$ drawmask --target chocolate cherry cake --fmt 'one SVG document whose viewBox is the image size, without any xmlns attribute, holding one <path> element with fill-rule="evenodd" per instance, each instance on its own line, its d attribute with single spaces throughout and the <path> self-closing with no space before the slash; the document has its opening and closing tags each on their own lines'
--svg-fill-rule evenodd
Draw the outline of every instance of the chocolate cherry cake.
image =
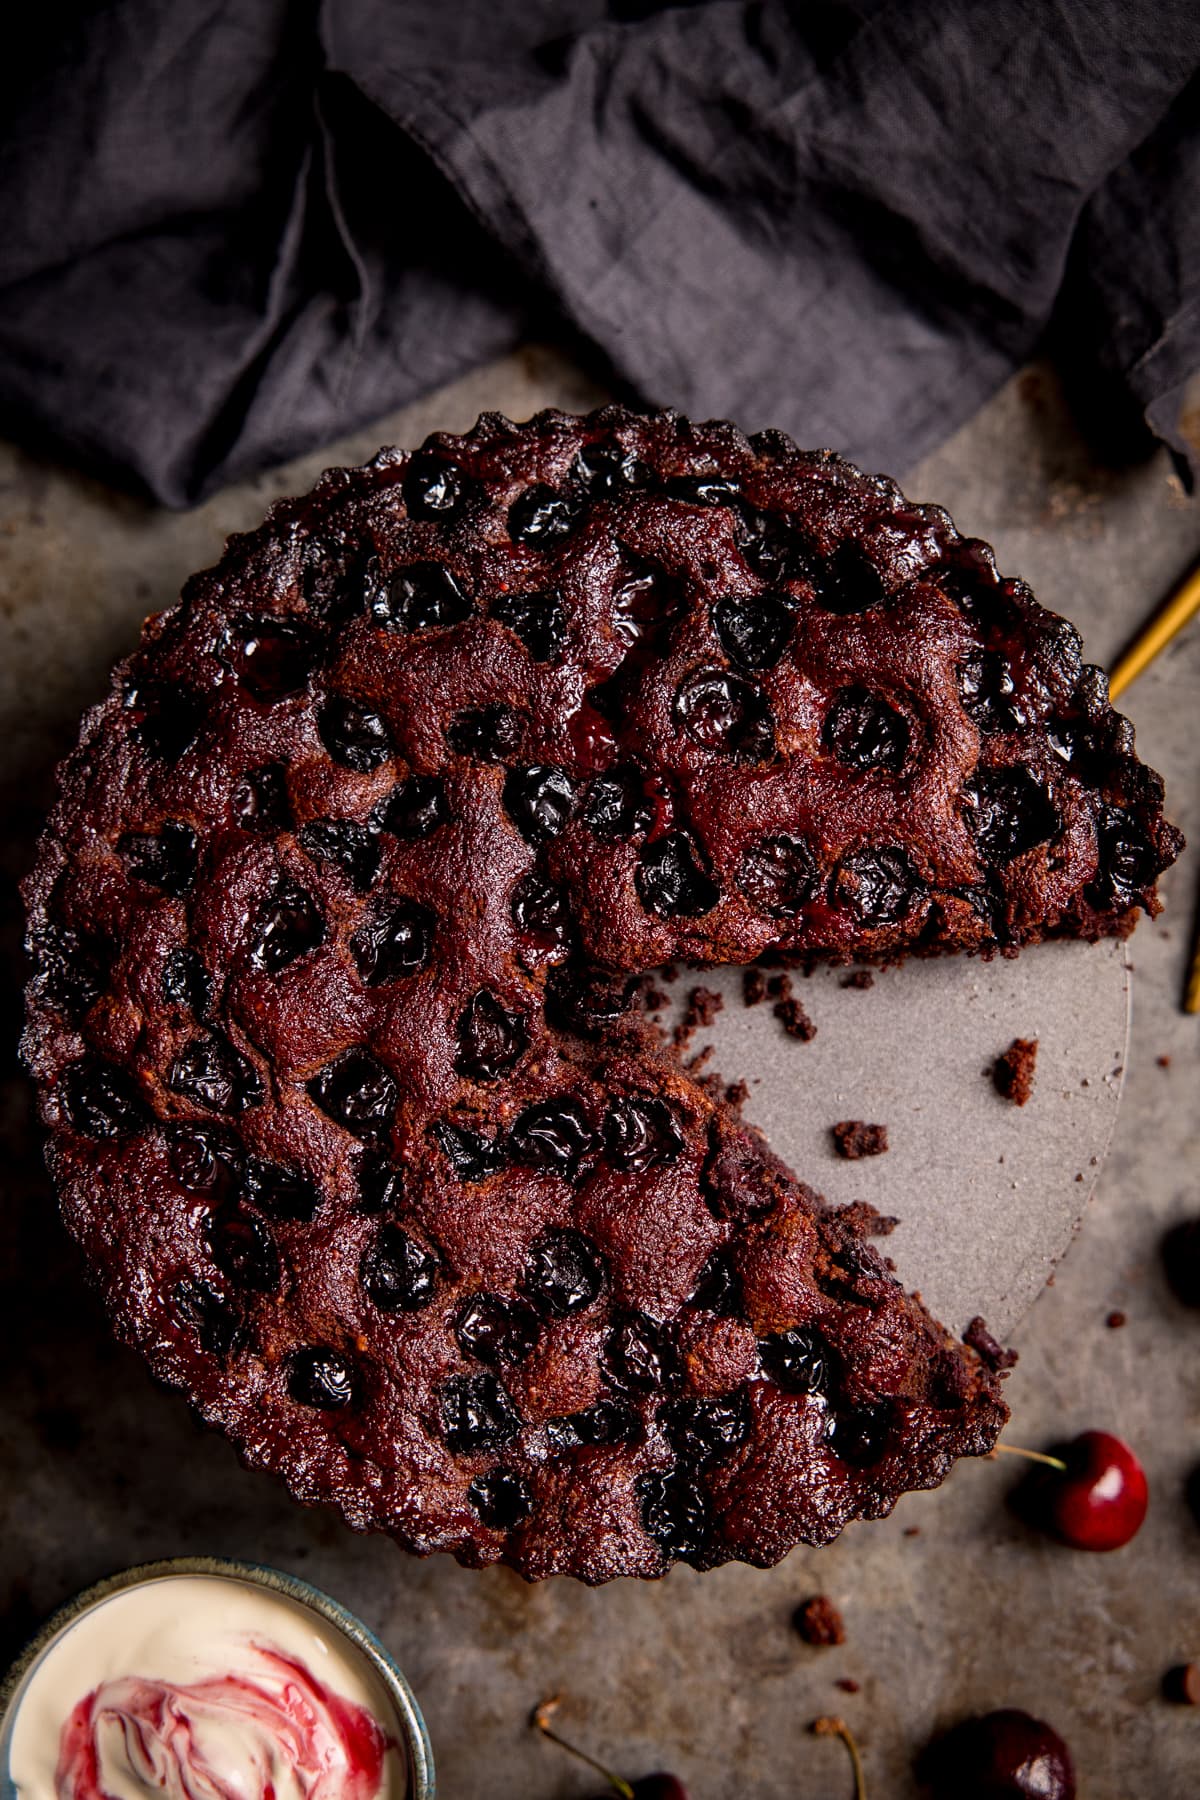
<svg viewBox="0 0 1200 1800">
<path fill-rule="evenodd" d="M 83 727 L 27 889 L 33 959 L 24 1054 L 38 1082 L 61 1207 L 123 1339 L 233 1440 L 246 1460 L 413 1550 L 597 1581 L 737 1558 L 763 1565 L 940 1481 L 956 1457 L 987 1452 L 1006 1418 L 995 1367 L 934 1322 L 870 1243 L 866 1209 L 829 1210 L 652 1037 L 634 1000 L 638 977 L 668 959 L 895 958 L 908 951 L 1010 952 L 1046 936 L 1126 933 L 1180 844 L 1099 671 L 1082 665 L 1078 637 L 936 509 L 909 505 L 893 484 L 781 437 L 611 407 L 583 419 L 547 412 L 522 427 L 487 414 L 472 432 L 326 475 L 307 498 L 284 502 L 156 618 Z"/>
</svg>

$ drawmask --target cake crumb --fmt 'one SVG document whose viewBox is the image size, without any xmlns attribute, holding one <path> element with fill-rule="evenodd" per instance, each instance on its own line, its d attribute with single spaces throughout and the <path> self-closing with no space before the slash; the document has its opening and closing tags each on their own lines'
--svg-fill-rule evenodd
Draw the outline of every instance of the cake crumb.
<svg viewBox="0 0 1200 1800">
<path fill-rule="evenodd" d="M 842 1645 L 846 1640 L 845 1628 L 841 1614 L 828 1596 L 819 1593 L 798 1606 L 793 1616 L 794 1627 L 804 1641 L 813 1647 L 832 1647 Z"/>
<path fill-rule="evenodd" d="M 718 991 L 698 986 L 689 993 L 685 1010 L 673 1033 L 673 1041 L 677 1049 L 682 1050 L 688 1048 L 697 1030 L 710 1026 L 724 1005 L 723 997 Z"/>
<path fill-rule="evenodd" d="M 868 990 L 874 986 L 874 973 L 868 969 L 859 969 L 842 976 L 839 980 L 839 986 L 844 989 Z"/>
<path fill-rule="evenodd" d="M 771 977 L 767 983 L 767 992 L 771 997 L 785 1001 L 791 998 L 793 991 L 793 983 L 790 975 L 785 972 Z"/>
<path fill-rule="evenodd" d="M 748 1085 L 742 1078 L 727 1086 L 724 1097 L 727 1105 L 736 1112 L 740 1112 L 750 1097 L 750 1091 Z"/>
<path fill-rule="evenodd" d="M 870 1202 L 859 1200 L 838 1208 L 839 1220 L 859 1238 L 888 1236 L 894 1231 L 900 1222 L 897 1217 L 882 1214 Z"/>
<path fill-rule="evenodd" d="M 670 1004 L 670 995 L 663 989 L 652 984 L 647 986 L 644 992 L 644 1001 L 647 1012 L 660 1012 Z"/>
<path fill-rule="evenodd" d="M 680 972 L 676 964 L 672 963 L 667 963 L 662 966 L 659 972 L 663 980 L 669 984 L 673 984 L 679 977 Z"/>
<path fill-rule="evenodd" d="M 714 1047 L 711 1043 L 704 1046 L 683 1065 L 689 1073 L 694 1074 L 703 1069 L 714 1054 Z"/>
<path fill-rule="evenodd" d="M 921 1535 L 921 1527 L 914 1525 L 905 1528 L 902 1535 L 906 1538 L 914 1538 Z"/>
<path fill-rule="evenodd" d="M 857 1694 L 860 1690 L 860 1683 L 854 1679 L 849 1677 L 842 1677 L 835 1682 L 835 1686 L 847 1694 Z"/>
<path fill-rule="evenodd" d="M 807 1013 L 802 1003 L 796 998 L 789 997 L 778 1001 L 772 1009 L 775 1017 L 780 1020 L 787 1034 L 791 1037 L 805 1043 L 812 1041 L 817 1032 L 817 1027 Z"/>
<path fill-rule="evenodd" d="M 1113 1330 L 1123 1328 L 1127 1322 L 1127 1314 L 1121 1310 L 1113 1310 L 1108 1313 L 1105 1322 L 1107 1327 Z"/>
<path fill-rule="evenodd" d="M 756 1006 L 765 1000 L 767 993 L 767 979 L 762 969 L 752 966 L 743 972 L 743 1004 L 748 1007 Z"/>
<path fill-rule="evenodd" d="M 1160 1054 L 1156 1059 L 1156 1064 L 1159 1068 L 1166 1069 L 1171 1066 L 1171 1058 L 1169 1054 Z"/>
<path fill-rule="evenodd" d="M 1017 1038 L 997 1060 L 992 1071 L 992 1079 L 998 1094 L 1019 1106 L 1024 1106 L 1032 1094 L 1039 1040 Z"/>
<path fill-rule="evenodd" d="M 831 1128 L 837 1153 L 844 1159 L 854 1160 L 885 1153 L 889 1148 L 887 1126 L 882 1124 L 872 1124 L 859 1120 L 842 1120 Z"/>
<path fill-rule="evenodd" d="M 724 999 L 719 991 L 700 986 L 696 986 L 689 995 L 685 1023 L 699 1027 L 709 1027 L 724 1007 Z"/>
<path fill-rule="evenodd" d="M 963 1342 L 975 1350 L 982 1360 L 997 1372 L 1012 1368 L 1019 1360 L 1017 1350 L 1003 1347 L 989 1331 L 983 1318 L 976 1315 L 969 1323 L 963 1335 Z"/>
</svg>

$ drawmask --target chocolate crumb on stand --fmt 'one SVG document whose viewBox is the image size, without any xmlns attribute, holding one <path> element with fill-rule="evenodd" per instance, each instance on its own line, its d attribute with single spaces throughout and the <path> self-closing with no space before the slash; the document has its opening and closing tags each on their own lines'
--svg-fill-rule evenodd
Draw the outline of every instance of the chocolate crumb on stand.
<svg viewBox="0 0 1200 1800">
<path fill-rule="evenodd" d="M 988 1329 L 983 1317 L 975 1316 L 968 1324 L 962 1341 L 975 1350 L 986 1364 L 997 1372 L 1010 1369 L 1019 1361 L 1017 1350 L 1003 1347 Z"/>
<path fill-rule="evenodd" d="M 766 984 L 766 991 L 776 1002 L 772 1009 L 774 1016 L 779 1019 L 788 1035 L 802 1042 L 809 1042 L 815 1037 L 817 1028 L 810 1018 L 801 1002 L 794 996 L 792 979 L 786 972 L 769 978 Z"/>
<path fill-rule="evenodd" d="M 711 1026 L 724 1006 L 724 999 L 719 991 L 696 985 L 689 994 L 683 1017 L 675 1028 L 673 1041 L 678 1048 L 683 1049 L 689 1046 L 697 1030 Z"/>
<path fill-rule="evenodd" d="M 690 992 L 686 1019 L 689 1024 L 702 1028 L 711 1026 L 724 1006 L 723 996 L 719 991 L 701 986 L 697 986 Z"/>
<path fill-rule="evenodd" d="M 887 1125 L 869 1123 L 859 1120 L 844 1120 L 836 1123 L 831 1129 L 837 1154 L 848 1161 L 881 1155 L 889 1150 Z"/>
<path fill-rule="evenodd" d="M 796 1607 L 793 1617 L 794 1628 L 803 1640 L 812 1647 L 835 1647 L 846 1643 L 846 1633 L 842 1615 L 828 1595 L 816 1594 Z"/>
<path fill-rule="evenodd" d="M 743 1000 L 746 1007 L 752 1007 L 762 1003 L 767 998 L 768 986 L 767 977 L 762 969 L 752 965 L 743 972 Z"/>
<path fill-rule="evenodd" d="M 1039 1039 L 1016 1038 L 997 1060 L 990 1074 L 998 1094 L 1019 1106 L 1025 1106 L 1033 1091 Z"/>
<path fill-rule="evenodd" d="M 777 1003 L 772 1009 L 775 1017 L 780 1020 L 786 1033 L 792 1038 L 805 1043 L 812 1041 L 817 1032 L 817 1028 L 798 999 L 791 997 Z"/>
</svg>

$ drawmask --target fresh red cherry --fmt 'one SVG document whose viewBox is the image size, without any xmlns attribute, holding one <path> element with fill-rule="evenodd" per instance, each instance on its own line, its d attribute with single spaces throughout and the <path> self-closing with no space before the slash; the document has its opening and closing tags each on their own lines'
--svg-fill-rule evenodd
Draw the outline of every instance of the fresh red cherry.
<svg viewBox="0 0 1200 1800">
<path fill-rule="evenodd" d="M 1076 1783 L 1072 1760 L 1066 1744 L 1049 1725 L 1019 1710 L 1009 1709 L 966 1720 L 933 1745 L 923 1758 L 919 1772 L 937 1800 L 1007 1800 L 1076 1800 Z"/>
<path fill-rule="evenodd" d="M 1043 1526 L 1070 1547 L 1099 1552 L 1115 1550 L 1129 1543 L 1143 1524 L 1149 1503 L 1146 1475 L 1134 1452 L 1123 1441 L 1106 1432 L 1087 1431 L 1059 1449 L 1054 1456 L 1034 1458 L 1042 1465 L 1030 1478 L 1019 1497 L 1019 1510 L 1030 1522 Z"/>
</svg>

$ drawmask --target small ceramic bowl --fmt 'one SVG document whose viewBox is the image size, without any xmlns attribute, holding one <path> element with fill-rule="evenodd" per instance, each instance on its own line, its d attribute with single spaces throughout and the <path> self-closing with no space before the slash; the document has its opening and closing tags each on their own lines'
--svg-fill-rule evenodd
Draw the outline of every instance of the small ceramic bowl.
<svg viewBox="0 0 1200 1800">
<path fill-rule="evenodd" d="M 349 1642 L 369 1664 L 394 1709 L 396 1730 L 405 1756 L 408 1781 L 406 1800 L 435 1800 L 435 1778 L 432 1751 L 424 1720 L 406 1679 L 385 1648 L 361 1621 L 335 1600 L 295 1576 L 266 1567 L 216 1558 L 188 1557 L 140 1565 L 111 1576 L 74 1597 L 47 1621 L 0 1684 L 0 1800 L 19 1800 L 11 1775 L 10 1755 L 13 1726 L 27 1683 L 45 1655 L 86 1613 L 116 1595 L 142 1584 L 177 1576 L 226 1578 L 266 1589 L 314 1613 Z"/>
</svg>

